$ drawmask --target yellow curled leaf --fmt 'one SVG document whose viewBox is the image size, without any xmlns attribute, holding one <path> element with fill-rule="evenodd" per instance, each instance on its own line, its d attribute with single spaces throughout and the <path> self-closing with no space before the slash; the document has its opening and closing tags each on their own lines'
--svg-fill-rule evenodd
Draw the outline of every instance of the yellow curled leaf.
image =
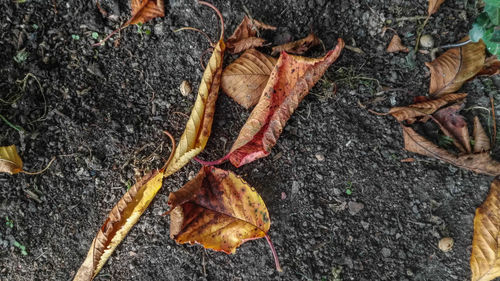
<svg viewBox="0 0 500 281">
<path fill-rule="evenodd" d="M 92 243 L 86 258 L 75 276 L 74 281 L 91 281 L 97 274 L 116 248 L 135 224 L 154 198 L 156 194 L 162 186 L 164 173 L 160 170 L 147 174 L 126 192 L 125 194 L 113 208 Z"/>
<path fill-rule="evenodd" d="M 198 95 L 185 129 L 179 141 L 173 157 L 169 164 L 166 166 L 165 177 L 169 176 L 179 170 L 204 149 L 210 135 L 213 118 L 215 109 L 215 105 L 218 95 L 221 78 L 223 58 L 225 49 L 225 42 L 221 39 L 216 45 L 203 75 L 199 88 Z"/>
<path fill-rule="evenodd" d="M 23 165 L 23 163 L 17 152 L 16 146 L 14 145 L 9 145 L 11 146 L 6 146 L 0 147 L 0 173 L 4 172 L 2 173 L 16 174 L 22 171 Z"/>
</svg>

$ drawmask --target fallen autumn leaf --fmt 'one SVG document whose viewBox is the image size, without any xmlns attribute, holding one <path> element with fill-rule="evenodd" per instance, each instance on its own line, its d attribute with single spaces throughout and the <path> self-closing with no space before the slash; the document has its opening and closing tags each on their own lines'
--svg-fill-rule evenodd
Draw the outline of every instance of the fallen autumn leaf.
<svg viewBox="0 0 500 281">
<path fill-rule="evenodd" d="M 0 147 L 0 173 L 8 173 L 12 175 L 21 172 L 23 168 L 23 164 L 22 160 L 19 156 L 15 145 L 12 145 L 8 146 L 4 146 Z"/>
<path fill-rule="evenodd" d="M 429 0 L 428 3 L 428 14 L 429 16 L 437 12 L 439 8 L 441 5 L 445 0 Z"/>
<path fill-rule="evenodd" d="M 272 55 L 275 55 L 284 51 L 288 53 L 296 54 L 299 55 L 303 54 L 311 48 L 320 44 L 321 44 L 321 40 L 313 33 L 310 33 L 308 36 L 302 39 L 273 47 L 272 50 Z"/>
<path fill-rule="evenodd" d="M 387 52 L 409 52 L 409 50 L 407 47 L 403 45 L 400 37 L 396 34 L 395 34 L 392 39 L 387 48 Z"/>
<path fill-rule="evenodd" d="M 268 25 L 253 19 L 251 19 L 247 16 L 245 16 L 240 24 L 226 42 L 226 46 L 230 53 L 234 54 L 239 53 L 248 49 L 264 46 L 265 40 L 261 38 L 255 37 L 258 29 L 276 30 L 276 27 Z"/>
</svg>

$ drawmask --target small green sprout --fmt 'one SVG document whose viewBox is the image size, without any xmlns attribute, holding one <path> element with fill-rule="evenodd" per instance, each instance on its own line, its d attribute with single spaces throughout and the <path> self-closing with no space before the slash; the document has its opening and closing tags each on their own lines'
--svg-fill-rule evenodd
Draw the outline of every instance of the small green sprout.
<svg viewBox="0 0 500 281">
<path fill-rule="evenodd" d="M 80 36 L 75 34 L 72 34 L 71 36 L 73 40 L 80 40 Z"/>
<path fill-rule="evenodd" d="M 127 190 L 128 191 L 132 186 L 132 182 L 129 180 L 128 179 L 126 183 L 125 183 Z"/>
<path fill-rule="evenodd" d="M 19 50 L 14 57 L 14 60 L 18 63 L 20 64 L 24 62 L 28 58 L 29 54 L 25 49 L 21 49 L 23 50 Z"/>
<path fill-rule="evenodd" d="M 150 35 L 151 34 L 151 30 L 150 29 L 146 29 L 145 32 L 146 35 Z"/>
<path fill-rule="evenodd" d="M 97 40 L 99 36 L 100 35 L 96 32 L 92 32 L 91 37 L 92 35 L 92 38 Z"/>
<path fill-rule="evenodd" d="M 446 148 L 452 144 L 453 144 L 453 138 L 450 137 L 445 135 L 439 135 L 438 140 L 438 145 L 441 147 Z"/>
<path fill-rule="evenodd" d="M 32 27 L 33 29 L 38 30 L 39 26 L 37 24 L 33 24 Z"/>
<path fill-rule="evenodd" d="M 350 181 L 348 181 L 346 185 L 346 191 L 345 191 L 347 195 L 351 195 L 352 193 L 352 182 Z"/>
<path fill-rule="evenodd" d="M 11 218 L 10 220 L 8 216 L 5 217 L 6 222 L 6 226 L 10 227 L 8 228 L 13 228 L 14 224 L 13 220 Z"/>
<path fill-rule="evenodd" d="M 20 249 L 21 250 L 21 254 L 24 256 L 28 255 L 27 250 L 26 252 L 26 247 L 17 241 L 14 241 L 14 246 Z"/>
</svg>

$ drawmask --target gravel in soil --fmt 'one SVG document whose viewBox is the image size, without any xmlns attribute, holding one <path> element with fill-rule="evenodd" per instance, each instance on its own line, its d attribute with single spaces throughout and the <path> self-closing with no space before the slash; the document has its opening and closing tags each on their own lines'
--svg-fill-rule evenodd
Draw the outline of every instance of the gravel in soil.
<svg viewBox="0 0 500 281">
<path fill-rule="evenodd" d="M 177 245 L 168 236 L 169 219 L 159 216 L 167 209 L 166 200 L 169 192 L 182 186 L 201 167 L 193 162 L 167 180 L 157 197 L 99 274 L 96 280 L 339 280 L 396 280 L 467 280 L 470 274 L 469 266 L 474 210 L 486 196 L 491 179 L 404 151 L 400 128 L 392 118 L 372 115 L 358 105 L 359 101 L 378 111 L 386 111 L 392 106 L 409 104 L 415 96 L 427 94 L 429 73 L 423 62 L 431 60 L 428 55 L 418 54 L 414 60 L 403 53 L 388 54 L 384 51 L 393 35 L 389 30 L 382 36 L 383 26 L 395 28 L 406 46 L 414 47 L 419 21 L 397 21 L 403 17 L 426 16 L 427 1 L 396 0 L 392 1 L 371 0 L 247 1 L 213 1 L 224 15 L 228 35 L 244 16 L 244 5 L 257 20 L 279 27 L 276 32 L 263 32 L 263 36 L 274 44 L 305 37 L 311 29 L 332 49 L 338 37 L 365 52 L 357 53 L 346 49 L 292 116 L 271 155 L 236 170 L 260 192 L 269 209 L 272 222 L 270 233 L 284 269 L 283 273 L 276 273 L 270 251 L 264 239 L 244 243 L 233 256 L 210 251 L 198 246 Z M 178 87 L 185 79 L 197 90 L 202 73 L 199 58 L 209 46 L 204 37 L 192 32 L 173 33 L 177 27 L 190 26 L 203 29 L 213 38 L 218 38 L 218 21 L 213 12 L 190 1 L 171 0 L 166 3 L 166 16 L 143 25 L 151 34 L 139 33 L 136 26 L 127 27 L 104 47 L 93 48 L 95 32 L 101 39 L 128 18 L 130 12 L 126 1 L 105 0 L 101 3 L 113 17 L 104 19 L 92 1 L 28 1 L 0 1 L 0 93 L 2 99 L 17 99 L 12 104 L 0 104 L 0 113 L 12 123 L 23 128 L 21 133 L 0 122 L 0 145 L 17 144 L 27 170 L 41 169 L 56 155 L 56 160 L 48 171 L 40 175 L 0 175 L 0 280 L 70 280 L 80 266 L 97 231 L 110 209 L 142 172 L 160 166 L 169 153 L 169 141 L 161 134 L 164 129 L 180 137 L 195 98 L 195 93 L 183 97 Z M 437 45 L 455 42 L 466 34 L 478 11 L 470 1 L 446 1 L 423 31 L 432 35 Z M 212 136 L 201 158 L 213 160 L 225 154 L 249 113 L 221 93 L 217 106 Z M 498 77 L 476 79 L 465 85 L 464 91 L 470 93 L 467 106 L 489 107 L 489 93 L 500 103 Z M 452 237 L 455 243 L 451 252 L 441 252 L 437 246 L 442 237 Z M 489 118 L 483 109 L 470 109 L 467 115 L 478 114 L 486 125 Z M 28 255 L 22 255 L 15 241 L 25 246 Z M 309 52 L 308 56 L 321 56 L 320 47 Z M 408 157 L 417 158 L 412 164 L 399 161 Z M 13 60 L 21 51 L 26 53 L 19 62 Z M 381 91 L 381 86 L 391 87 L 394 91 Z M 222 168 L 235 170 L 227 163 Z M 7 216 L 12 224 L 2 222 Z M 499 158 L 498 148 L 493 156 Z"/>
</svg>

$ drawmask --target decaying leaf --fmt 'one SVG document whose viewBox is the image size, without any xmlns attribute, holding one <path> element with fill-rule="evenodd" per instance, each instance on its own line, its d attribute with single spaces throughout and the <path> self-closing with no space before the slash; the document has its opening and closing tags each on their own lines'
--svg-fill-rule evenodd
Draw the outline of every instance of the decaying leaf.
<svg viewBox="0 0 500 281">
<path fill-rule="evenodd" d="M 474 119 L 473 136 L 474 140 L 473 151 L 475 153 L 485 152 L 490 151 L 491 148 L 490 141 L 477 116 L 475 116 Z"/>
<path fill-rule="evenodd" d="M 343 49 L 344 43 L 342 39 L 338 39 L 338 43 L 335 49 L 330 51 L 323 58 L 313 59 L 290 55 L 284 52 L 282 52 L 274 68 L 258 102 L 247 121 L 241 130 L 238 137 L 227 156 L 233 165 L 238 167 L 268 155 L 275 144 L 283 128 L 293 112 L 298 106 L 300 102 L 308 93 L 313 86 L 322 76 L 327 69 L 338 57 Z"/>
<path fill-rule="evenodd" d="M 445 0 L 429 0 L 428 7 L 428 14 L 429 16 L 437 12 L 439 8 L 441 5 Z"/>
<path fill-rule="evenodd" d="M 431 75 L 431 79 L 429 93 L 434 96 L 441 96 L 445 94 L 456 92 L 468 80 L 476 75 L 483 68 L 485 60 L 485 45 L 481 41 L 477 43 L 470 43 L 460 47 L 450 49 L 431 62 L 425 62 L 426 66 L 430 69 Z"/>
<path fill-rule="evenodd" d="M 272 55 L 275 55 L 284 51 L 288 53 L 296 54 L 299 55 L 303 54 L 311 48 L 320 44 L 321 44 L 321 40 L 313 33 L 311 33 L 306 37 L 297 41 L 291 42 L 277 46 L 273 47 L 272 50 Z"/>
<path fill-rule="evenodd" d="M 485 174 L 493 176 L 500 175 L 500 163 L 491 158 L 490 154 L 487 152 L 468 154 L 457 156 L 438 146 L 419 134 L 410 127 L 402 125 L 405 147 L 408 151 L 435 158 L 449 163 L 459 167 L 473 171 L 477 173 Z"/>
<path fill-rule="evenodd" d="M 21 172 L 23 168 L 23 163 L 20 157 L 17 152 L 16 146 L 15 145 L 11 145 L 9 146 L 4 146 L 0 147 L 0 173 L 8 173 L 12 175 Z"/>
<path fill-rule="evenodd" d="M 127 191 L 125 194 L 113 208 L 92 243 L 86 258 L 75 276 L 74 281 L 88 281 L 94 278 L 109 258 L 115 249 L 135 224 L 146 209 L 162 185 L 164 175 L 163 170 L 151 172 L 146 175 Z"/>
<path fill-rule="evenodd" d="M 444 106 L 453 103 L 462 101 L 466 98 L 467 94 L 460 93 L 458 94 L 449 94 L 433 100 L 428 100 L 420 102 L 404 107 L 394 107 L 390 109 L 389 113 L 399 122 L 405 121 L 411 124 L 419 118 L 432 114 L 439 109 Z"/>
<path fill-rule="evenodd" d="M 257 103 L 273 69 L 276 63 L 277 59 L 266 55 L 254 49 L 249 49 L 233 62 L 225 68 L 222 74 L 221 85 L 224 92 L 238 103 L 247 109 L 253 106 Z"/>
<path fill-rule="evenodd" d="M 172 160 L 166 168 L 165 177 L 169 176 L 180 169 L 204 149 L 210 135 L 215 110 L 215 106 L 218 95 L 221 80 L 222 66 L 225 48 L 225 44 L 223 40 L 224 26 L 222 16 L 218 10 L 210 4 L 201 1 L 198 3 L 207 4 L 215 10 L 219 16 L 221 21 L 221 34 L 220 39 L 215 48 L 204 72 L 199 88 L 197 97 L 189 119 L 187 122 L 185 129 L 180 139 Z"/>
<path fill-rule="evenodd" d="M 268 25 L 258 21 L 245 16 L 240 24 L 231 36 L 230 36 L 226 42 L 226 45 L 229 52 L 234 54 L 253 48 L 263 46 L 265 40 L 261 38 L 255 37 L 258 29 L 276 30 L 276 27 Z"/>
<path fill-rule="evenodd" d="M 477 73 L 477 76 L 491 76 L 496 74 L 500 74 L 500 59 L 499 61 L 496 55 L 493 55 L 485 59 L 485 62 L 483 67 L 479 73 Z"/>
<path fill-rule="evenodd" d="M 474 230 L 470 263 L 472 274 L 471 281 L 485 281 L 492 280 L 500 276 L 500 250 L 498 242 L 500 238 L 500 178 L 496 177 L 492 182 L 488 196 L 481 206 L 477 208 L 474 220 Z"/>
<path fill-rule="evenodd" d="M 143 23 L 147 22 L 157 17 L 164 17 L 164 0 L 131 0 L 131 11 L 132 17 L 119 28 L 110 34 L 96 45 L 101 45 L 117 32 L 125 28 L 130 25 L 134 24 Z"/>
<path fill-rule="evenodd" d="M 471 150 L 470 137 L 467 124 L 463 116 L 458 113 L 463 107 L 465 103 L 461 102 L 448 106 L 437 111 L 433 115 L 433 116 L 445 130 L 447 135 L 451 136 L 458 141 L 454 141 L 455 146 L 462 152 L 471 154 Z"/>
<path fill-rule="evenodd" d="M 409 50 L 407 47 L 403 45 L 400 37 L 396 34 L 395 34 L 392 39 L 387 48 L 387 52 L 409 52 Z"/>
<path fill-rule="evenodd" d="M 262 199 L 256 191 L 242 179 L 231 172 L 208 166 L 203 166 L 197 176 L 177 191 L 170 193 L 168 201 L 170 208 L 170 236 L 178 243 L 201 244 L 206 248 L 227 253 L 235 253 L 237 247 L 246 241 L 266 237 L 270 227 L 269 213 Z M 276 266 L 279 270 L 279 262 Z"/>
</svg>

